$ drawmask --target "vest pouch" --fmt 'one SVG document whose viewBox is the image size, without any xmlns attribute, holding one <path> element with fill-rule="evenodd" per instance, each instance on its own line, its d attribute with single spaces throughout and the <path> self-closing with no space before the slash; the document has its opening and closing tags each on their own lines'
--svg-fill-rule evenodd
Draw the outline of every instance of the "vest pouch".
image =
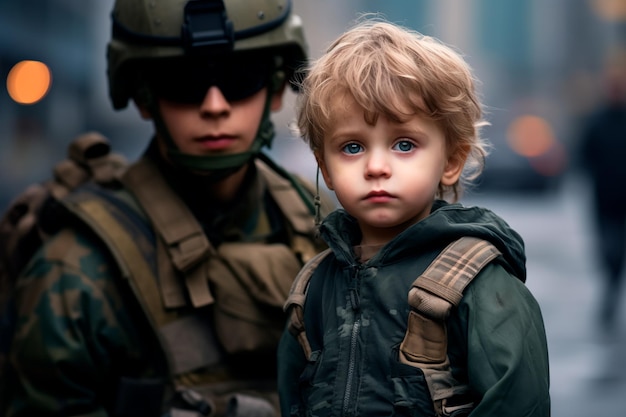
<svg viewBox="0 0 626 417">
<path fill-rule="evenodd" d="M 228 353 L 244 353 L 259 350 L 275 350 L 287 320 L 282 308 L 287 297 L 293 280 L 300 269 L 302 265 L 288 246 L 280 244 L 245 243 L 223 243 L 217 250 L 218 256 L 210 258 L 208 267 L 209 279 L 215 294 L 215 323 L 217 336 Z"/>
</svg>

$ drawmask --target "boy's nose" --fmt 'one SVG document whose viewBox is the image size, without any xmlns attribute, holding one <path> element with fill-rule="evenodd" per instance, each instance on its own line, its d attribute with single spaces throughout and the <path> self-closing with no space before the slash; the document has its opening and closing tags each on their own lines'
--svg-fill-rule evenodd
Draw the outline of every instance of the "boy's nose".
<svg viewBox="0 0 626 417">
<path fill-rule="evenodd" d="M 368 159 L 366 164 L 365 175 L 367 178 L 388 177 L 391 175 L 391 167 L 388 159 L 384 152 L 380 151 L 371 151 Z"/>
<path fill-rule="evenodd" d="M 230 111 L 230 104 L 221 91 L 217 86 L 211 86 L 207 91 L 201 105 L 200 109 L 203 115 L 210 116 L 214 117 L 226 114 Z"/>
</svg>

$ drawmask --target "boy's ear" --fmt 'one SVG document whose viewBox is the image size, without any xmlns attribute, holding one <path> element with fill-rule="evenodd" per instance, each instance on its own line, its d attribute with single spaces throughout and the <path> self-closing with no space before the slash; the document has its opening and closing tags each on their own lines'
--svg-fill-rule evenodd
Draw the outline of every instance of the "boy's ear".
<svg viewBox="0 0 626 417">
<path fill-rule="evenodd" d="M 329 190 L 334 190 L 331 179 L 326 166 L 324 162 L 323 156 L 316 152 L 315 155 L 316 160 L 319 168 L 322 174 L 324 182 Z"/>
<path fill-rule="evenodd" d="M 451 186 L 457 183 L 462 173 L 465 164 L 466 158 L 465 154 L 457 154 L 449 157 L 440 181 L 442 185 L 447 186 Z"/>
</svg>

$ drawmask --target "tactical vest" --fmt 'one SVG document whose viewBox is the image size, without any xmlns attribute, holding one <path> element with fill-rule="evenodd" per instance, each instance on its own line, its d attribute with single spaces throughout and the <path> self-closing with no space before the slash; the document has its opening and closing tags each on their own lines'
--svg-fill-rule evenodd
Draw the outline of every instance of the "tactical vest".
<svg viewBox="0 0 626 417">
<path fill-rule="evenodd" d="M 468 415 L 474 407 L 467 386 L 460 383 L 453 377 L 447 353 L 447 342 L 446 321 L 452 308 L 460 303 L 465 288 L 484 266 L 501 254 L 499 250 L 489 242 L 475 237 L 463 237 L 448 245 L 413 283 L 408 292 L 408 302 L 411 307 L 405 335 L 399 350 L 399 361 L 418 368 L 423 372 L 437 417 L 450 416 L 460 417 Z M 326 249 L 308 262 L 295 279 L 284 309 L 289 313 L 289 331 L 299 342 L 307 359 L 311 359 L 313 352 L 304 324 L 304 311 L 309 283 L 315 270 L 332 250 Z M 315 346 L 321 346 L 320 341 L 316 341 Z M 308 334 L 320 334 L 315 331 Z"/>
<path fill-rule="evenodd" d="M 324 248 L 314 238 L 313 190 L 297 189 L 291 179 L 272 169 L 265 160 L 256 160 L 256 167 L 268 190 L 287 220 L 290 245 L 235 242 L 225 242 L 216 248 L 212 246 L 195 217 L 169 186 L 151 161 L 142 159 L 127 170 L 121 179 L 137 200 L 115 197 L 96 188 L 79 190 L 63 200 L 64 206 L 93 230 L 107 246 L 145 313 L 166 357 L 169 384 L 165 386 L 150 380 L 126 381 L 118 396 L 117 413 L 124 416 L 146 411 L 145 406 L 159 396 L 178 399 L 186 409 L 192 408 L 199 415 L 235 415 L 254 410 L 253 416 L 274 416 L 277 409 L 277 397 L 266 400 L 245 393 L 275 390 L 274 381 L 256 381 L 250 386 L 244 381 L 229 381 L 227 377 L 216 380 L 194 371 L 218 365 L 225 354 L 274 350 L 283 328 L 282 308 L 292 283 L 301 266 Z M 209 305 L 212 309 L 214 327 L 206 324 L 206 316 L 199 314 Z M 235 391 L 238 395 L 220 395 Z M 178 410 L 173 409 L 169 412 L 173 417 Z M 152 397 L 149 403 L 140 399 Z M 324 205 L 323 212 L 331 207 Z"/>
</svg>

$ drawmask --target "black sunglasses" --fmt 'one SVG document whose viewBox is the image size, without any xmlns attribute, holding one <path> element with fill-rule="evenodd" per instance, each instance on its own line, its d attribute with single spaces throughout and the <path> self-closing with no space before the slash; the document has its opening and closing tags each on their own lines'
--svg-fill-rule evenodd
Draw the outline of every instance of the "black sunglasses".
<svg viewBox="0 0 626 417">
<path fill-rule="evenodd" d="M 230 102 L 241 100 L 251 96 L 259 91 L 268 84 L 273 67 L 270 57 L 257 57 L 243 56 L 224 59 L 188 58 L 166 61 L 157 64 L 149 69 L 147 77 L 149 85 L 157 97 L 173 102 L 189 104 L 196 104 L 203 101 L 209 88 L 213 86 L 218 87 L 226 99 Z"/>
</svg>

